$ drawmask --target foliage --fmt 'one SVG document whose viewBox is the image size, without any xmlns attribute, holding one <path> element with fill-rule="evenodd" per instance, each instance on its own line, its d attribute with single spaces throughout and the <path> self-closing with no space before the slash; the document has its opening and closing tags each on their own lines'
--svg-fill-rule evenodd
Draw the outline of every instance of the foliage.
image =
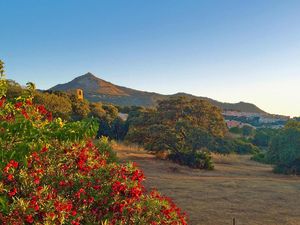
<svg viewBox="0 0 300 225">
<path fill-rule="evenodd" d="M 24 93 L 23 89 L 20 84 L 19 84 L 16 82 L 12 80 L 7 80 L 7 87 L 6 98 L 9 99 L 14 99 L 18 97 L 23 95 Z"/>
<path fill-rule="evenodd" d="M 0 155 L 1 159 L 0 166 L 4 164 L 8 160 L 12 159 L 17 160 L 23 160 L 28 153 L 32 151 L 36 151 L 46 144 L 50 146 L 54 142 L 62 143 L 65 142 L 79 141 L 89 137 L 95 136 L 97 129 L 97 124 L 95 120 L 86 120 L 78 122 L 66 123 L 58 118 L 53 120 L 52 113 L 45 109 L 44 105 L 37 105 L 32 103 L 32 97 L 26 98 L 20 97 L 12 101 L 8 101 L 4 98 L 1 99 L 0 106 Z"/>
<path fill-rule="evenodd" d="M 232 133 L 237 134 L 242 134 L 242 129 L 238 127 L 232 127 L 228 130 Z"/>
<path fill-rule="evenodd" d="M 106 111 L 103 109 L 103 105 L 100 103 L 91 103 L 89 104 L 90 108 L 90 112 L 91 116 L 101 119 L 105 119 L 106 115 Z"/>
<path fill-rule="evenodd" d="M 250 126 L 246 125 L 241 128 L 243 136 L 249 136 L 253 135 L 254 131 L 254 128 Z"/>
<path fill-rule="evenodd" d="M 89 118 L 96 118 L 100 123 L 100 128 L 98 134 L 100 136 L 104 135 L 109 137 L 110 139 L 123 140 L 128 130 L 128 123 L 127 123 L 119 118 L 119 112 L 117 107 L 111 104 L 91 103 L 86 100 L 79 100 L 76 94 L 72 91 L 68 92 L 52 91 L 39 91 L 35 90 L 35 85 L 32 83 L 28 83 L 27 88 L 25 89 L 21 87 L 18 83 L 12 80 L 8 81 L 7 99 L 12 101 L 19 96 L 21 96 L 29 98 L 33 95 L 33 104 L 44 105 L 47 110 L 52 112 L 54 118 L 61 118 L 67 121 L 77 121 Z M 133 109 L 136 107 L 130 107 Z"/>
<path fill-rule="evenodd" d="M 71 114 L 72 119 L 76 121 L 81 120 L 85 118 L 87 118 L 91 111 L 90 112 L 89 103 L 87 100 L 78 100 L 77 97 L 72 95 L 71 97 L 72 107 L 72 116 Z"/>
<path fill-rule="evenodd" d="M 244 126 L 240 128 L 241 127 L 233 127 L 229 129 L 230 132 L 236 134 L 240 134 L 246 137 L 248 136 L 252 136 L 254 134 L 255 130 L 254 128 L 248 125 L 244 125 Z"/>
<path fill-rule="evenodd" d="M 109 163 L 115 163 L 119 160 L 117 160 L 117 155 L 115 151 L 113 151 L 112 146 L 112 142 L 109 141 L 108 137 L 103 136 L 93 141 L 94 144 L 98 149 L 100 153 L 101 154 L 106 156 L 106 162 Z"/>
<path fill-rule="evenodd" d="M 272 139 L 269 150 L 267 153 L 267 156 L 270 161 L 271 162 L 276 165 L 275 172 L 291 174 L 300 174 L 300 122 L 294 121 L 289 121 L 283 129 L 279 131 L 277 135 Z"/>
<path fill-rule="evenodd" d="M 261 151 L 260 150 L 257 146 L 256 146 L 251 143 L 248 142 L 242 139 L 237 139 L 233 141 L 233 145 L 234 151 L 235 152 L 239 154 L 255 154 Z"/>
<path fill-rule="evenodd" d="M 252 142 L 254 145 L 265 148 L 269 147 L 272 137 L 275 136 L 276 132 L 276 130 L 274 129 L 267 128 L 264 128 L 260 129 L 256 129 Z"/>
<path fill-rule="evenodd" d="M 115 140 L 124 140 L 125 137 L 128 131 L 128 124 L 127 122 L 122 120 L 122 119 L 118 117 L 109 123 L 106 119 L 100 120 L 100 128 L 98 132 L 98 137 L 105 136 Z"/>
<path fill-rule="evenodd" d="M 52 112 L 54 117 L 57 118 L 59 117 L 66 120 L 69 120 L 72 112 L 72 104 L 70 98 L 68 98 L 68 96 L 59 95 L 52 93 L 46 93 L 36 92 L 34 96 L 34 103 L 44 105 L 46 106 L 48 110 Z"/>
<path fill-rule="evenodd" d="M 204 148 L 202 148 L 202 149 L 191 152 L 182 153 L 184 152 L 171 153 L 169 156 L 170 159 L 175 162 L 179 164 L 186 165 L 192 168 L 213 170 L 212 169 L 214 168 L 212 161 L 212 158 L 208 149 Z"/>
<path fill-rule="evenodd" d="M 194 126 L 202 129 L 207 131 L 214 136 L 218 136 L 223 137 L 227 130 L 224 119 L 221 113 L 221 110 L 205 100 L 190 99 L 183 97 L 177 98 L 171 98 L 167 100 L 160 101 L 157 108 L 158 116 L 159 120 L 163 120 L 165 124 L 173 126 L 178 121 L 187 121 Z"/>
<path fill-rule="evenodd" d="M 132 164 L 122 165 L 115 163 L 107 163 L 108 158 L 105 149 L 98 149 L 91 141 L 84 144 L 74 144 L 70 146 L 55 146 L 48 148 L 44 147 L 41 151 L 32 153 L 25 164 L 21 164 L 15 161 L 10 161 L 4 169 L 2 180 L 0 184 L 1 199 L 3 204 L 0 216 L 0 222 L 5 225 L 42 224 L 137 224 L 186 224 L 186 218 L 171 200 L 162 196 L 156 191 L 147 194 L 142 184 L 144 177 L 143 173 Z"/>
<path fill-rule="evenodd" d="M 212 105 L 208 102 L 203 100 L 192 100 L 182 97 L 178 98 L 173 98 L 159 102 L 157 109 L 144 109 L 130 113 L 128 118 L 129 130 L 125 140 L 139 144 L 143 144 L 146 149 L 153 151 L 167 150 L 171 152 L 170 159 L 180 163 L 188 165 L 192 167 L 203 168 L 202 165 L 210 164 L 210 157 L 201 157 L 208 154 L 198 150 L 205 148 L 212 147 L 215 139 L 224 137 L 226 130 L 226 126 L 220 110 Z M 204 163 L 200 163 L 196 166 L 198 158 L 202 160 L 208 160 Z M 178 159 L 182 156 L 182 160 Z M 188 160 L 192 161 L 189 164 Z"/>
<path fill-rule="evenodd" d="M 269 162 L 268 160 L 265 152 L 259 152 L 255 154 L 251 157 L 251 160 L 258 161 L 256 162 L 264 163 L 268 164 Z"/>
</svg>

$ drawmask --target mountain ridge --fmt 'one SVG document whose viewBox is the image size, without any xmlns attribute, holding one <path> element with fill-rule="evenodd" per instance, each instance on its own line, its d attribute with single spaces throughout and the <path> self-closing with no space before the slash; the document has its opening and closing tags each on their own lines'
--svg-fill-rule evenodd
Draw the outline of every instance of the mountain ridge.
<svg viewBox="0 0 300 225">
<path fill-rule="evenodd" d="M 92 102 L 106 102 L 111 103 L 122 106 L 132 106 L 130 105 L 143 106 L 148 107 L 155 106 L 157 100 L 162 100 L 170 97 L 183 96 L 190 98 L 202 99 L 206 100 L 210 102 L 214 105 L 221 108 L 223 110 L 231 110 L 244 112 L 255 113 L 268 114 L 254 104 L 241 101 L 237 103 L 231 103 L 221 102 L 207 97 L 197 96 L 183 92 L 179 92 L 175 94 L 171 95 L 166 95 L 153 92 L 142 91 L 126 87 L 120 86 L 99 78 L 90 72 L 86 73 L 86 74 L 79 76 L 68 82 L 63 84 L 58 84 L 48 90 L 55 91 L 67 91 L 77 89 L 82 89 L 84 92 L 85 98 Z"/>
</svg>

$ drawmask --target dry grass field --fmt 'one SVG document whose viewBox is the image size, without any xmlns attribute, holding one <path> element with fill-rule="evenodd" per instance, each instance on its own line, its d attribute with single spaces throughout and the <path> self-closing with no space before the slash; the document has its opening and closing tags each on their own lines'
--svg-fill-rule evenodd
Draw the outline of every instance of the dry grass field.
<svg viewBox="0 0 300 225">
<path fill-rule="evenodd" d="M 273 174 L 270 166 L 257 163 L 250 160 L 250 156 L 242 156 L 232 155 L 226 156 L 214 155 L 215 170 L 211 171 L 195 170 L 180 166 L 168 161 L 156 159 L 154 156 L 139 148 L 122 145 L 115 145 L 114 148 L 122 161 L 135 161 L 144 171 L 147 178 L 145 184 L 147 188 L 156 187 L 160 192 L 173 198 L 174 200 L 183 210 L 187 212 L 190 218 L 190 224 L 195 225 L 229 225 L 233 224 L 232 219 L 236 218 L 236 225 L 300 225 L 300 177 L 279 175 Z"/>
</svg>

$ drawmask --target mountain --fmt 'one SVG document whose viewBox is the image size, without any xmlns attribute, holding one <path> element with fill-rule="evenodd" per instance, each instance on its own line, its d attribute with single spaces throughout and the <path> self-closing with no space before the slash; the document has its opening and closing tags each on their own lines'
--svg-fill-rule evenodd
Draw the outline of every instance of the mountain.
<svg viewBox="0 0 300 225">
<path fill-rule="evenodd" d="M 205 97 L 200 97 L 184 93 L 179 93 L 172 95 L 164 95 L 152 92 L 148 92 L 136 90 L 116 85 L 101 79 L 89 72 L 83 75 L 78 77 L 67 83 L 63 84 L 59 84 L 49 89 L 53 91 L 67 91 L 77 89 L 83 89 L 85 98 L 92 102 L 105 102 L 112 103 L 117 105 L 126 106 L 134 105 L 139 106 L 143 106 L 147 107 L 154 106 L 158 100 L 166 99 L 166 98 L 174 96 L 185 96 L 189 98 L 204 99 L 219 107 L 224 110 L 232 110 L 244 112 L 259 113 L 266 113 L 255 105 L 250 103 L 241 102 L 237 103 L 225 103 L 221 102 Z"/>
</svg>

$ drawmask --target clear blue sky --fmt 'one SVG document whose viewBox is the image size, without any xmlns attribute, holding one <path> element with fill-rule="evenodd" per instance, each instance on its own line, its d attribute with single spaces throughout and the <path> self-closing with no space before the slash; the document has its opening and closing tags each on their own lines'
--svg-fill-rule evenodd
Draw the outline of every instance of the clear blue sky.
<svg viewBox="0 0 300 225">
<path fill-rule="evenodd" d="M 63 83 L 89 71 L 100 77 L 113 83 L 138 89 L 168 94 L 179 92 L 185 92 L 201 96 L 207 96 L 221 101 L 232 102 L 244 101 L 254 103 L 268 112 L 289 115 L 300 115 L 300 0 L 294 0 L 182 0 L 61 0 L 0 0 L 0 57 L 6 64 L 7 77 L 23 84 L 29 81 L 35 82 L 39 88 L 46 89 L 58 83 Z"/>
</svg>

